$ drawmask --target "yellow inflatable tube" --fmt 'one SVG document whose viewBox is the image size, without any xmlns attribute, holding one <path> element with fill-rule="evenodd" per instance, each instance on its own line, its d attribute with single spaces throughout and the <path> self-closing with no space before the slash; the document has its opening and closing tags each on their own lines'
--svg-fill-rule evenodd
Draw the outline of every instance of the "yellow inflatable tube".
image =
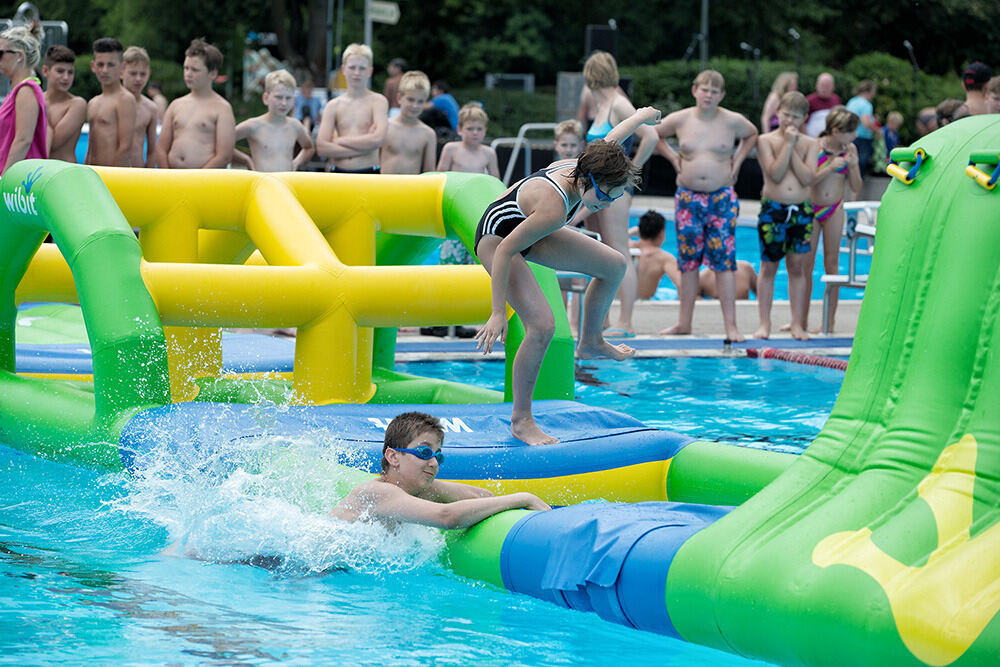
<svg viewBox="0 0 1000 667">
<path fill-rule="evenodd" d="M 263 174 L 236 170 L 202 171 L 95 168 L 131 225 L 138 230 L 143 251 L 142 278 L 160 313 L 167 339 L 173 400 L 188 400 L 197 394 L 195 378 L 221 374 L 221 338 L 218 327 L 298 327 L 293 385 L 295 403 L 367 402 L 375 392 L 372 376 L 373 327 L 483 322 L 489 315 L 489 277 L 480 266 L 428 267 L 375 267 L 375 231 L 443 238 L 447 235 L 443 198 L 447 176 L 338 176 L 314 173 Z M 72 277 L 56 247 L 42 247 L 18 289 L 17 300 L 76 300 Z"/>
</svg>

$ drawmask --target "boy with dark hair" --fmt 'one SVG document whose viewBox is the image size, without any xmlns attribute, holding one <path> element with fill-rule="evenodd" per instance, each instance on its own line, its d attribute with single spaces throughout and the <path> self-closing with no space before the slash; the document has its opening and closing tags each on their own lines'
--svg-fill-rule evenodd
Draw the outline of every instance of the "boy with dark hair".
<svg viewBox="0 0 1000 667">
<path fill-rule="evenodd" d="M 50 142 L 49 158 L 77 163 L 75 150 L 87 115 L 87 102 L 81 97 L 73 95 L 69 92 L 74 80 L 75 72 L 75 53 L 66 46 L 54 45 L 46 51 L 42 74 L 47 83 L 45 100 Z"/>
<path fill-rule="evenodd" d="M 813 210 L 809 199 L 811 186 L 815 178 L 818 159 L 818 142 L 798 131 L 810 108 L 805 96 L 798 92 L 789 92 L 782 96 L 778 109 L 779 127 L 757 139 L 758 155 L 764 180 L 758 224 L 758 232 L 762 259 L 757 289 L 760 326 L 753 336 L 767 339 L 770 335 L 774 283 L 779 263 L 784 257 L 788 274 L 791 317 L 791 333 L 795 339 L 808 340 L 808 334 L 804 327 L 809 299 L 806 286 L 807 261 L 810 255 L 813 220 Z"/>
<path fill-rule="evenodd" d="M 984 91 L 992 75 L 992 71 L 990 67 L 979 61 L 975 61 L 964 69 L 962 79 L 963 87 L 966 92 L 966 98 L 965 103 L 968 108 L 970 115 L 988 114 L 986 96 Z"/>
<path fill-rule="evenodd" d="M 533 494 L 522 492 L 497 497 L 487 490 L 459 483 L 435 479 L 445 456 L 441 452 L 444 432 L 437 419 L 424 413 L 410 412 L 396 416 L 387 427 L 382 451 L 381 474 L 375 479 L 361 483 L 336 505 L 329 516 L 349 522 L 361 520 L 377 521 L 392 527 L 406 521 L 444 529 L 466 528 L 502 511 L 521 508 L 539 511 L 552 509 Z"/>
<path fill-rule="evenodd" d="M 122 86 L 121 77 L 123 66 L 122 54 L 124 49 L 117 39 L 105 37 L 93 42 L 93 59 L 90 65 L 91 70 L 101 83 L 102 92 L 89 101 L 87 107 L 87 118 L 89 125 L 88 148 L 85 164 L 109 166 L 132 166 L 131 148 L 133 143 L 136 114 L 136 104 L 134 96 Z"/>
<path fill-rule="evenodd" d="M 157 149 L 157 163 L 160 168 L 225 168 L 231 160 L 235 142 L 235 121 L 230 103 L 211 89 L 224 57 L 217 48 L 201 39 L 194 39 L 186 51 L 183 67 L 185 83 L 191 92 L 173 101 L 168 107 L 164 117 Z"/>
</svg>

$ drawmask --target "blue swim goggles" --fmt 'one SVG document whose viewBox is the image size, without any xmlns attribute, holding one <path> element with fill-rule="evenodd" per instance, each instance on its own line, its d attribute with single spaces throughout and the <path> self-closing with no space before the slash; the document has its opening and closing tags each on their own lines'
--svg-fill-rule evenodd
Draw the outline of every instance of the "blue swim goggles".
<svg viewBox="0 0 1000 667">
<path fill-rule="evenodd" d="M 422 460 L 430 460 L 431 458 L 435 458 L 440 466 L 444 460 L 444 454 L 440 451 L 434 451 L 431 447 L 424 445 L 413 448 L 402 448 L 388 447 L 392 450 L 413 455 Z"/>
<path fill-rule="evenodd" d="M 596 195 L 599 201 L 603 201 L 612 202 L 621 197 L 624 193 L 624 191 L 616 197 L 612 197 L 608 194 L 602 191 L 597 184 L 594 178 L 592 173 L 590 173 L 589 176 Z"/>
</svg>

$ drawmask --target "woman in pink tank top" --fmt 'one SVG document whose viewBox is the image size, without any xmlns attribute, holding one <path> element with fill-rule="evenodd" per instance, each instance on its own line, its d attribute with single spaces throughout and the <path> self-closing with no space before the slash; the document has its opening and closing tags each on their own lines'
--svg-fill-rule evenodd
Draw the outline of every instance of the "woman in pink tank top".
<svg viewBox="0 0 1000 667">
<path fill-rule="evenodd" d="M 5 172 L 10 165 L 17 161 L 28 158 L 48 158 L 48 153 L 46 141 L 47 125 L 44 98 L 38 79 L 33 75 L 40 60 L 40 28 L 36 22 L 31 27 L 17 26 L 0 33 L 0 72 L 11 80 L 11 90 L 0 106 L 0 173 Z"/>
</svg>

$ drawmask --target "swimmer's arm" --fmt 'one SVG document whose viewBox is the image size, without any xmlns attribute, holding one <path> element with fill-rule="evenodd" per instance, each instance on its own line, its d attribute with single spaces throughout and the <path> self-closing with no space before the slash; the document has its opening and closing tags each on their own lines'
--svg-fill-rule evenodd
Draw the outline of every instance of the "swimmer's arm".
<svg viewBox="0 0 1000 667">
<path fill-rule="evenodd" d="M 332 154 L 337 150 L 334 137 L 336 106 L 337 99 L 334 99 L 327 103 L 322 112 L 316 142 L 316 150 L 319 157 L 326 159 L 330 159 L 336 157 Z"/>
<path fill-rule="evenodd" d="M 76 135 L 78 137 L 81 131 L 82 126 L 86 119 L 86 101 L 78 97 L 72 100 L 66 112 L 55 127 L 52 130 L 50 137 L 50 152 L 53 147 L 57 148 L 61 148 Z"/>
<path fill-rule="evenodd" d="M 157 116 L 154 102 L 153 107 L 153 113 L 146 127 L 146 151 L 144 167 L 151 168 L 155 166 L 155 153 L 157 142 Z"/>
<path fill-rule="evenodd" d="M 751 122 L 741 115 L 733 113 L 736 118 L 735 136 L 740 140 L 732 158 L 731 169 L 731 183 L 735 183 L 738 177 L 741 166 L 752 149 L 756 146 L 758 137 L 758 132 L 755 126 Z"/>
<path fill-rule="evenodd" d="M 423 152 L 421 172 L 426 172 L 435 171 L 436 144 L 437 144 L 435 131 L 428 129 L 425 133 L 425 139 Z"/>
<path fill-rule="evenodd" d="M 34 93 L 29 86 L 24 86 L 18 91 L 15 101 L 15 134 L 8 152 L 7 160 L 5 164 L 5 171 L 15 162 L 25 159 L 35 132 L 39 114 L 39 105 Z"/>
<path fill-rule="evenodd" d="M 384 142 L 388 128 L 388 104 L 384 96 L 377 94 L 371 103 L 372 111 L 372 122 L 366 133 L 338 137 L 336 142 L 341 148 L 353 151 L 355 156 L 379 149 Z"/>
<path fill-rule="evenodd" d="M 445 481 L 437 479 L 431 484 L 428 490 L 419 495 L 424 499 L 441 503 L 449 503 L 464 499 L 493 497 L 495 494 L 486 489 L 461 483 Z"/>
<path fill-rule="evenodd" d="M 852 192 L 859 193 L 863 186 L 863 179 L 860 170 L 858 154 L 856 145 L 852 143 L 847 145 L 848 179 L 848 183 Z"/>
<path fill-rule="evenodd" d="M 796 177 L 802 185 L 809 187 L 816 181 L 816 166 L 818 159 L 818 142 L 810 139 L 807 144 L 805 158 L 801 157 L 798 152 L 793 150 L 790 161 L 790 165 Z"/>
<path fill-rule="evenodd" d="M 170 168 L 168 157 L 173 139 L 173 126 L 174 106 L 172 104 L 168 106 L 161 124 L 161 130 L 159 140 L 156 146 L 156 162 L 158 167 L 165 169 Z"/>
<path fill-rule="evenodd" d="M 227 103 L 221 104 L 216 124 L 216 138 L 213 156 L 203 165 L 202 169 L 217 168 L 225 168 L 231 161 L 235 145 L 235 121 L 231 106 Z"/>
<path fill-rule="evenodd" d="M 493 515 L 507 510 L 524 508 L 540 511 L 550 509 L 546 504 L 531 494 L 522 492 L 498 497 L 488 497 L 468 498 L 448 503 L 439 503 L 412 496 L 397 487 L 386 484 L 385 488 L 379 489 L 370 513 L 373 517 L 421 524 L 443 529 L 456 529 L 467 528 Z"/>
<path fill-rule="evenodd" d="M 486 146 L 484 148 L 487 152 L 487 157 L 488 161 L 487 166 L 487 173 L 496 178 L 500 178 L 497 154 L 493 148 Z"/>
<path fill-rule="evenodd" d="M 606 142 L 622 144 L 642 125 L 656 125 L 660 120 L 660 111 L 652 107 L 643 107 L 621 122 L 617 124 L 605 138 Z"/>
<path fill-rule="evenodd" d="M 232 155 L 232 163 L 244 165 L 249 170 L 255 170 L 255 165 L 253 161 L 252 156 L 245 153 L 241 150 L 234 148 Z"/>
<path fill-rule="evenodd" d="M 117 147 L 114 158 L 114 166 L 120 166 L 125 165 L 131 151 L 134 140 L 136 112 L 136 100 L 131 94 L 120 95 L 119 101 L 116 107 L 118 136 L 117 137 Z"/>
<path fill-rule="evenodd" d="M 450 170 L 453 160 L 453 155 L 455 147 L 459 142 L 449 142 L 443 147 L 441 155 L 435 170 L 441 172 Z"/>
<path fill-rule="evenodd" d="M 794 151 L 794 147 L 791 142 L 779 138 L 773 140 L 781 141 L 781 152 L 776 156 L 773 141 L 762 141 L 758 143 L 758 155 L 763 173 L 773 183 L 777 183 L 784 179 L 788 171 L 791 155 Z"/>
<path fill-rule="evenodd" d="M 295 127 L 296 131 L 296 142 L 300 148 L 298 153 L 293 160 L 292 167 L 294 172 L 298 170 L 313 156 L 315 149 L 312 139 L 302 123 L 296 120 L 292 119 L 296 123 Z"/>
</svg>

